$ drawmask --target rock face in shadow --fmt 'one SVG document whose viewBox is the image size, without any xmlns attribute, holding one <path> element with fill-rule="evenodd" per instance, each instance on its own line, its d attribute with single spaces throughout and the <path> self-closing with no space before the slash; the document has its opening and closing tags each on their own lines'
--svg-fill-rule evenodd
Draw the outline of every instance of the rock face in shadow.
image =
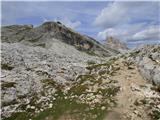
<svg viewBox="0 0 160 120">
<path fill-rule="evenodd" d="M 109 56 L 117 54 L 117 51 L 114 50 L 114 51 L 110 48 L 108 49 L 104 47 L 98 42 L 94 39 L 85 35 L 82 35 L 69 28 L 68 28 L 59 22 L 47 22 L 37 27 L 32 28 L 34 27 L 31 25 L 18 25 L 6 26 L 2 27 L 2 42 L 4 42 L 13 43 L 18 42 L 29 45 L 34 46 L 49 47 L 51 42 L 51 39 L 54 38 L 73 46 L 77 49 L 81 51 L 84 51 L 88 53 L 93 55 L 104 56 Z"/>
</svg>

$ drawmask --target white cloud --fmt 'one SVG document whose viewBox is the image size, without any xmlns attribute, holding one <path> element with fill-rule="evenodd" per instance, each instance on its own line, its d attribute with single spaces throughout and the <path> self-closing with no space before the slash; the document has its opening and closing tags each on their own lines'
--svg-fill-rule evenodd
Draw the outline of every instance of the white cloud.
<svg viewBox="0 0 160 120">
<path fill-rule="evenodd" d="M 160 4 L 157 2 L 112 2 L 114 3 L 110 3 L 106 8 L 102 9 L 101 13 L 97 16 L 93 24 L 99 27 L 106 28 L 112 27 L 123 24 L 130 23 L 138 21 L 145 21 L 149 20 L 151 21 L 158 20 L 158 12 L 159 8 L 158 4 Z"/>
<path fill-rule="evenodd" d="M 118 37 L 116 38 L 121 38 L 123 36 L 127 35 L 128 33 L 126 30 L 122 29 L 109 28 L 105 29 L 105 30 L 98 33 L 98 36 L 97 34 L 98 39 L 103 40 L 107 38 L 105 37 L 111 36 Z"/>
<path fill-rule="evenodd" d="M 136 33 L 136 34 L 133 35 L 132 40 L 147 40 L 151 39 L 160 40 L 160 30 L 159 26 L 154 26 L 150 27 L 146 29 Z"/>
<path fill-rule="evenodd" d="M 43 22 L 45 22 L 49 21 L 47 18 L 43 18 Z"/>
<path fill-rule="evenodd" d="M 98 33 L 97 38 L 98 36 L 98 39 L 102 40 L 106 39 L 107 36 L 113 36 L 125 41 L 135 41 L 142 40 L 140 41 L 145 40 L 143 41 L 150 40 L 160 40 L 160 30 L 159 26 L 154 25 L 150 26 L 146 26 L 145 24 L 136 24 L 134 25 L 129 25 L 118 27 L 112 28 L 108 28 Z"/>
<path fill-rule="evenodd" d="M 130 46 L 134 45 L 133 46 L 137 45 L 141 43 L 143 44 L 150 43 L 148 44 L 155 43 L 160 43 L 160 17 L 159 10 L 160 10 L 159 6 L 160 2 L 156 1 L 158 2 L 113 2 L 111 3 L 103 9 L 102 10 L 100 14 L 96 17 L 94 22 L 93 23 L 96 27 L 101 28 L 101 30 L 97 35 L 97 39 L 101 40 L 105 40 L 107 36 L 112 36 L 117 38 L 123 41 L 126 41 L 129 45 Z"/>
<path fill-rule="evenodd" d="M 81 24 L 81 22 L 79 21 L 72 21 L 66 17 L 62 19 L 55 19 L 55 21 L 60 21 L 61 22 L 68 27 L 72 28 L 73 29 L 74 29 L 80 26 Z"/>
<path fill-rule="evenodd" d="M 116 2 L 114 3 L 109 4 L 106 8 L 105 8 L 101 11 L 100 15 L 98 15 L 94 22 L 95 25 L 97 26 L 108 27 L 112 27 L 114 25 L 118 24 L 120 22 L 124 21 L 128 19 L 127 17 L 123 17 L 126 13 L 125 9 L 122 7 L 120 6 L 122 5 Z"/>
</svg>

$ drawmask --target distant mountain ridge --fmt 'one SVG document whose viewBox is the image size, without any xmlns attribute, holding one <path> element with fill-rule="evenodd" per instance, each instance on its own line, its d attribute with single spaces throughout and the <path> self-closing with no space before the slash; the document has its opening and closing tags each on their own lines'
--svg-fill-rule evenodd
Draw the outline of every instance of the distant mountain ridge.
<svg viewBox="0 0 160 120">
<path fill-rule="evenodd" d="M 62 41 L 68 44 L 73 46 L 78 49 L 78 50 L 87 52 L 88 53 L 97 55 L 102 56 L 108 56 L 115 55 L 119 52 L 111 48 L 108 49 L 99 43 L 99 42 L 92 38 L 85 35 L 82 35 L 67 27 L 61 23 L 59 22 L 46 22 L 41 25 L 37 27 L 33 27 L 33 25 L 16 25 L 6 26 L 2 27 L 2 42 L 4 42 L 13 43 L 18 42 L 33 46 L 49 47 L 50 45 L 51 40 L 50 39 L 54 38 Z"/>
</svg>

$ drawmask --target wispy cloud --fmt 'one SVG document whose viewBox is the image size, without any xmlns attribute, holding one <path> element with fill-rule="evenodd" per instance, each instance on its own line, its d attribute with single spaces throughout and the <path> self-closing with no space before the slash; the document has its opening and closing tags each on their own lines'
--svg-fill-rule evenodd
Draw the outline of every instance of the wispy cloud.
<svg viewBox="0 0 160 120">
<path fill-rule="evenodd" d="M 160 16 L 159 11 L 160 9 L 158 4 L 160 4 L 160 2 L 144 2 L 140 1 L 142 2 L 113 2 L 109 4 L 103 9 L 102 10 L 100 14 L 96 17 L 93 23 L 96 27 L 100 27 L 102 30 L 97 34 L 97 38 L 100 39 L 106 39 L 107 36 L 114 36 L 125 41 L 137 41 L 146 42 L 146 40 L 149 44 L 149 40 L 153 41 L 159 41 L 160 43 Z"/>
<path fill-rule="evenodd" d="M 102 8 L 101 14 L 99 14 L 96 18 L 94 22 L 95 25 L 102 27 L 112 27 L 123 24 L 136 22 L 151 21 L 157 21 L 159 16 L 158 17 L 158 13 L 159 7 L 158 2 L 114 2 L 112 3 L 111 3 L 106 7 L 103 10 Z"/>
</svg>

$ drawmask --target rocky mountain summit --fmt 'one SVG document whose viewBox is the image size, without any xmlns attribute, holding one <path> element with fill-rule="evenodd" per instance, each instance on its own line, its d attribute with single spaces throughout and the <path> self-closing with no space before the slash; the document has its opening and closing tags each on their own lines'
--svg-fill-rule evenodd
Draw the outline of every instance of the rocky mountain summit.
<svg viewBox="0 0 160 120">
<path fill-rule="evenodd" d="M 121 52 L 125 50 L 128 50 L 128 48 L 126 44 L 122 42 L 120 42 L 120 40 L 111 36 L 109 37 L 107 37 L 105 41 L 105 46 L 108 47 L 109 46 L 113 49 L 115 49 Z"/>
<path fill-rule="evenodd" d="M 92 38 L 80 34 L 58 22 L 47 22 L 37 27 L 33 27 L 32 25 L 14 25 L 2 27 L 2 43 L 1 47 L 2 51 L 1 58 L 1 102 L 2 100 L 1 115 L 3 120 L 80 120 L 84 119 L 85 120 L 160 120 L 160 63 L 160 45 L 151 45 L 143 46 L 121 54 L 119 50 L 108 46 L 108 47 L 101 44 Z M 126 49 L 126 47 L 122 45 L 116 42 L 116 46 L 120 48 Z M 115 42 L 111 42 L 110 43 L 115 44 Z"/>
</svg>

